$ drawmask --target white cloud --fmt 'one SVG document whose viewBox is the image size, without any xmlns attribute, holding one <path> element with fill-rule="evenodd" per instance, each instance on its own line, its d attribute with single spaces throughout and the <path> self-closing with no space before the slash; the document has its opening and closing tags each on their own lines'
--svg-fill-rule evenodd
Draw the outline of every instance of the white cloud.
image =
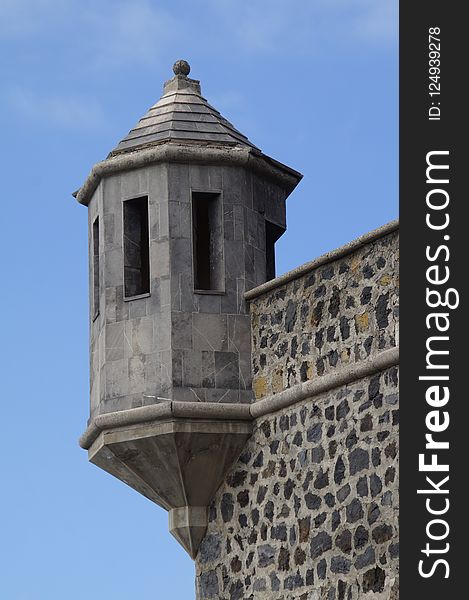
<svg viewBox="0 0 469 600">
<path fill-rule="evenodd" d="M 20 38 L 29 44 L 62 47 L 64 54 L 70 53 L 80 72 L 103 73 L 130 66 L 154 65 L 172 58 L 172 49 L 194 44 L 203 52 L 215 52 L 218 43 L 225 52 L 229 47 L 235 51 L 256 52 L 272 56 L 293 53 L 302 56 L 317 52 L 323 47 L 353 41 L 375 46 L 397 42 L 397 12 L 398 0 L 268 0 L 199 0 L 196 20 L 185 8 L 188 3 L 153 0 L 0 0 L 0 37 Z"/>
<path fill-rule="evenodd" d="M 380 43 L 389 41 L 393 42 L 397 42 L 398 30 L 398 4 L 397 0 L 363 0 L 358 4 L 362 5 L 361 10 L 354 20 L 354 32 L 357 37 Z"/>
<path fill-rule="evenodd" d="M 79 52 L 79 68 L 85 71 L 102 71 L 135 64 L 141 65 L 157 61 L 159 53 L 180 35 L 183 27 L 175 12 L 161 7 L 161 3 L 147 0 L 0 0 L 0 38 L 15 38 L 25 40 L 30 44 L 55 44 L 62 47 L 64 53 Z"/>
<path fill-rule="evenodd" d="M 20 114 L 23 118 L 44 126 L 46 128 L 57 128 L 74 130 L 93 129 L 102 129 L 108 127 L 108 121 L 101 107 L 94 99 L 86 97 L 73 97 L 62 95 L 49 95 L 17 87 L 9 89 L 2 98 L 12 111 Z"/>
<path fill-rule="evenodd" d="M 148 0 L 121 0 L 113 3 L 106 2 L 101 5 L 93 5 L 93 9 L 87 12 L 83 16 L 82 26 L 85 32 L 89 31 L 89 42 L 87 54 L 93 68 L 99 70 L 120 68 L 124 65 L 135 64 L 151 64 L 158 60 L 159 56 L 170 43 L 175 40 L 180 33 L 181 25 L 170 13 L 156 6 Z"/>
<path fill-rule="evenodd" d="M 5 38 L 23 36 L 27 36 L 38 28 L 38 22 L 40 15 L 36 10 L 37 5 L 29 0 L 1 0 L 0 5 L 0 39 Z M 42 4 L 42 0 L 38 0 L 38 4 Z"/>
<path fill-rule="evenodd" d="M 329 44 L 340 43 L 353 39 L 367 44 L 382 45 L 396 42 L 398 23 L 398 0 L 291 0 L 287 3 L 283 0 L 255 0 L 241 5 L 239 0 L 206 0 L 212 11 L 227 23 L 243 49 L 250 51 L 260 51 L 274 54 L 301 50 L 306 53 L 317 50 L 323 43 Z"/>
</svg>

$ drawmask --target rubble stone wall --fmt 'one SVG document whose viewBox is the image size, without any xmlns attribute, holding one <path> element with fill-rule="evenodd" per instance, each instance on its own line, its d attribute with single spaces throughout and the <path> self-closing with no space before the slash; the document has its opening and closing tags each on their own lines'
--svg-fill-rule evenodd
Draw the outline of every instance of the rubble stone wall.
<svg viewBox="0 0 469 600">
<path fill-rule="evenodd" d="M 277 393 L 298 383 L 319 377 L 352 362 L 358 362 L 382 350 L 396 346 L 397 333 L 399 276 L 398 271 L 398 232 L 395 230 L 355 250 L 339 259 L 322 265 L 289 282 L 253 299 L 250 304 L 251 315 L 253 387 L 256 399 Z"/>
<path fill-rule="evenodd" d="M 382 371 L 310 397 L 256 420 L 253 434 L 210 505 L 208 529 L 196 559 L 196 587 L 198 600 L 398 600 L 398 367 L 396 363 Z M 396 345 L 398 314 L 398 232 L 392 231 L 332 262 L 324 264 L 259 296 L 251 301 L 254 385 L 257 400 L 347 366 L 367 360 Z"/>
</svg>

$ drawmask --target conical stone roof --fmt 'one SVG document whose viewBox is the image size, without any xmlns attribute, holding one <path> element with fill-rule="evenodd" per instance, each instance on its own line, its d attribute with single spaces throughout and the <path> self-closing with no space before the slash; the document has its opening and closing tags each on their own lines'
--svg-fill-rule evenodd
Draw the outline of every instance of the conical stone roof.
<svg viewBox="0 0 469 600">
<path fill-rule="evenodd" d="M 212 106 L 206 100 L 201 94 L 200 82 L 189 78 L 190 67 L 186 61 L 179 60 L 173 65 L 174 78 L 165 83 L 163 95 L 157 103 L 150 108 L 137 124 L 109 155 L 114 156 L 141 148 L 158 144 L 167 141 L 202 143 L 206 144 L 210 143 L 246 146 L 258 150 L 253 144 Z"/>
</svg>

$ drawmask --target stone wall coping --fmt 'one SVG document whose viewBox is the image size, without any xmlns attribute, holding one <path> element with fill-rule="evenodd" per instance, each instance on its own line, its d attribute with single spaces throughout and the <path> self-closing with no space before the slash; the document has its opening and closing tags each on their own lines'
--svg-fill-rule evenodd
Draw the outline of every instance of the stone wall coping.
<svg viewBox="0 0 469 600">
<path fill-rule="evenodd" d="M 278 393 L 259 400 L 250 405 L 252 418 L 258 418 L 280 410 L 303 400 L 309 397 L 313 397 L 338 387 L 346 385 L 354 381 L 375 374 L 399 363 L 399 347 L 394 347 L 357 363 L 350 364 L 318 378 L 297 384 Z"/>
<path fill-rule="evenodd" d="M 351 364 L 313 380 L 297 384 L 277 394 L 261 399 L 250 405 L 244 404 L 215 403 L 207 402 L 166 401 L 159 404 L 102 414 L 94 418 L 84 433 L 80 438 L 79 443 L 82 448 L 88 449 L 103 430 L 117 428 L 156 420 L 179 419 L 200 419 L 249 421 L 280 410 L 303 400 L 363 378 L 384 370 L 399 363 L 399 347 L 393 347 L 358 363 Z"/>
<path fill-rule="evenodd" d="M 87 206 L 94 192 L 104 176 L 143 167 L 160 162 L 174 162 L 194 164 L 217 164 L 243 166 L 274 180 L 290 194 L 302 178 L 300 173 L 252 148 L 235 145 L 202 145 L 165 142 L 161 144 L 114 156 L 95 164 L 82 187 L 73 194 L 79 203 Z"/>
<path fill-rule="evenodd" d="M 337 260 L 382 237 L 399 229 L 399 220 L 394 220 L 361 236 L 338 248 L 322 255 L 278 277 L 256 287 L 248 291 L 244 294 L 245 299 L 249 301 L 304 275 L 309 272 L 321 266 Z"/>
</svg>

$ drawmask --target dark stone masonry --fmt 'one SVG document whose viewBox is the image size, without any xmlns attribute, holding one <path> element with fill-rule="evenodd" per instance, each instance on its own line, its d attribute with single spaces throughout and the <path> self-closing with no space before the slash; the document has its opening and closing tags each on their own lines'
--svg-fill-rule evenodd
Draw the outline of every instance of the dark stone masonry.
<svg viewBox="0 0 469 600">
<path fill-rule="evenodd" d="M 198 600 L 354 600 L 359 599 L 398 600 L 398 365 L 394 366 L 306 399 L 255 421 L 254 433 L 210 506 L 208 530 L 196 560 Z M 253 376 L 255 396 L 260 399 L 370 359 L 397 345 L 398 305 L 398 231 L 392 231 L 342 257 L 277 286 L 251 300 Z"/>
<path fill-rule="evenodd" d="M 332 263 L 325 265 L 251 301 L 251 314 L 253 365 L 253 387 L 256 399 L 277 393 L 298 383 L 319 377 L 345 365 L 363 360 L 380 351 L 396 346 L 398 314 L 398 235 L 395 231 Z M 337 411 L 346 411 L 348 406 L 344 403 Z M 366 419 L 361 426 L 367 427 Z"/>
<path fill-rule="evenodd" d="M 208 533 L 201 545 L 197 562 L 197 586 L 200 599 L 268 599 L 301 600 L 375 598 L 397 598 L 397 554 L 398 510 L 397 457 L 398 427 L 392 420 L 396 410 L 395 397 L 398 384 L 398 367 L 392 367 L 379 375 L 305 401 L 257 423 L 253 436 L 211 506 Z M 364 431 L 361 424 L 367 416 L 372 426 Z M 346 415 L 337 409 L 345 404 L 349 407 Z M 304 439 L 300 447 L 294 443 L 299 434 Z M 331 420 L 326 417 L 332 407 L 335 414 Z M 315 434 L 303 437 L 304 432 Z"/>
</svg>

